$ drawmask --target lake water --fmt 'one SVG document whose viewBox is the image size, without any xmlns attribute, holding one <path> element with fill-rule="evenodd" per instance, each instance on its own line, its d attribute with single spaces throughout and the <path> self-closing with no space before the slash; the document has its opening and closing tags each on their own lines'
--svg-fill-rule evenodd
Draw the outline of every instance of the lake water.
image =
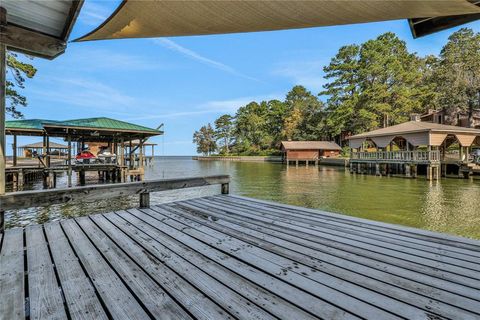
<svg viewBox="0 0 480 320">
<path fill-rule="evenodd" d="M 353 175 L 341 168 L 325 166 L 296 167 L 273 163 L 260 163 L 209 161 L 195 161 L 188 157 L 157 157 L 154 166 L 146 169 L 146 179 L 171 178 L 220 174 L 229 174 L 232 180 L 230 188 L 231 193 L 240 195 L 340 213 L 363 218 L 415 227 L 480 239 L 480 180 L 470 179 L 443 179 L 439 181 L 427 181 L 421 177 L 417 179 L 408 179 L 393 177 L 378 177 L 370 175 Z M 29 209 L 6 213 L 7 226 L 22 226 L 33 223 L 40 223 L 61 218 L 88 214 L 92 212 L 103 212 L 137 206 L 138 196 L 120 201 L 105 200 L 91 204 L 55 206 L 37 210 Z M 157 203 L 220 193 L 220 185 L 152 194 L 152 202 Z M 98 183 L 96 173 L 86 177 L 88 184 Z M 58 182 L 58 188 L 66 185 L 66 177 L 62 176 Z M 28 187 L 41 189 L 41 181 Z"/>
</svg>

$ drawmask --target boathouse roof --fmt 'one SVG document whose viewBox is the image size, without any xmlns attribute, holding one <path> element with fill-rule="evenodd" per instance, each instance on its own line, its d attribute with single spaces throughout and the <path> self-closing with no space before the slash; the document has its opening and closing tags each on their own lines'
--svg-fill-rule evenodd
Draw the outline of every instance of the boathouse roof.
<svg viewBox="0 0 480 320">
<path fill-rule="evenodd" d="M 460 127 L 456 126 L 433 123 L 430 122 L 414 121 L 407 122 L 392 126 L 371 131 L 355 135 L 347 138 L 348 139 L 366 138 L 368 137 L 383 136 L 395 134 L 395 135 L 408 133 L 425 132 L 436 132 L 459 133 L 467 133 L 480 134 L 480 130 L 479 129 Z"/>
<path fill-rule="evenodd" d="M 462 146 L 468 147 L 480 139 L 480 130 L 478 129 L 461 127 L 428 122 L 414 121 L 410 121 L 404 123 L 363 133 L 348 137 L 350 147 L 354 148 L 358 148 L 362 143 L 368 139 L 373 141 L 379 147 L 385 147 L 396 138 L 400 137 L 406 140 L 414 146 L 439 146 L 443 144 L 448 136 L 454 136 Z"/>
<path fill-rule="evenodd" d="M 15 134 L 20 135 L 43 136 L 46 132 L 49 136 L 58 137 L 66 137 L 69 135 L 74 139 L 86 138 L 89 141 L 109 141 L 114 138 L 123 139 L 127 141 L 149 137 L 163 134 L 163 131 L 119 120 L 103 117 L 91 118 L 67 120 L 62 121 L 42 119 L 16 120 L 6 121 L 6 133 L 11 135 Z"/>
<path fill-rule="evenodd" d="M 289 150 L 341 150 L 340 146 L 334 142 L 330 141 L 282 141 L 281 143 L 284 149 Z"/>
<path fill-rule="evenodd" d="M 43 142 L 36 142 L 38 143 L 33 143 L 21 146 L 19 146 L 19 148 L 26 149 L 34 149 L 43 148 L 44 145 Z M 53 142 L 49 142 L 49 148 L 52 149 L 68 149 L 68 146 L 66 145 L 61 144 Z"/>
</svg>

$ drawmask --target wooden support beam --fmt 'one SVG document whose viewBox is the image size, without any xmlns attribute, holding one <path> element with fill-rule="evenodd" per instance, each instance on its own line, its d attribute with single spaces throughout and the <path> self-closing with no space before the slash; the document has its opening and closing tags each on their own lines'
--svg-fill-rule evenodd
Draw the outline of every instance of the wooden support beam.
<svg viewBox="0 0 480 320">
<path fill-rule="evenodd" d="M 68 140 L 68 148 L 67 163 L 68 167 L 67 170 L 67 174 L 68 178 L 67 185 L 68 187 L 72 187 L 72 173 L 71 154 L 71 137 L 69 134 L 67 138 Z"/>
<path fill-rule="evenodd" d="M 6 46 L 2 43 L 0 43 L 0 195 L 3 195 L 5 192 L 5 182 L 6 178 L 5 173 L 6 164 L 5 151 L 5 123 L 6 101 Z M 0 10 L 4 10 L 1 7 Z M 0 21 L 0 25 L 3 23 Z"/>
<path fill-rule="evenodd" d="M 17 136 L 15 133 L 13 136 L 12 152 L 13 150 L 13 166 L 17 166 Z"/>
<path fill-rule="evenodd" d="M 85 202 L 109 199 L 118 197 L 169 190 L 214 185 L 228 185 L 230 179 L 228 175 L 218 175 L 216 176 L 197 177 L 174 179 L 165 179 L 139 182 L 96 185 L 79 187 L 28 191 L 16 192 L 6 194 L 0 197 L 1 208 L 5 210 L 17 209 L 33 207 L 46 206 L 80 200 Z M 222 191 L 228 191 L 228 188 L 222 187 Z"/>
<path fill-rule="evenodd" d="M 2 37 L 1 42 L 11 50 L 31 55 L 48 59 L 52 59 L 63 53 L 66 48 L 66 42 L 62 40 L 43 34 L 19 27 L 9 23 L 2 31 Z"/>
</svg>

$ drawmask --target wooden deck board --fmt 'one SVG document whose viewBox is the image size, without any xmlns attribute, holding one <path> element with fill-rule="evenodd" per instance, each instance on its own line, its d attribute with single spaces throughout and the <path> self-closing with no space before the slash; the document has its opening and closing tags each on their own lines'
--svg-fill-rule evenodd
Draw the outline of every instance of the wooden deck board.
<svg viewBox="0 0 480 320">
<path fill-rule="evenodd" d="M 221 195 L 194 199 L 153 206 L 149 209 L 133 209 L 8 230 L 0 238 L 0 319 L 108 319 L 316 319 L 395 319 L 399 318 L 420 319 L 446 318 L 480 319 L 480 241 L 393 225 L 243 197 Z"/>
</svg>

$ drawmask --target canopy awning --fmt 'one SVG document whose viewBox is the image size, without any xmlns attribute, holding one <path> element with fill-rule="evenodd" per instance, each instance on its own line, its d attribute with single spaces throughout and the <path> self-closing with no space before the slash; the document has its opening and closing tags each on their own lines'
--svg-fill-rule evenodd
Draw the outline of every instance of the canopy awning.
<svg viewBox="0 0 480 320">
<path fill-rule="evenodd" d="M 114 13 L 98 28 L 77 41 L 126 38 L 137 38 L 218 34 L 276 30 L 315 27 L 413 18 L 450 16 L 480 13 L 480 8 L 466 0 L 319 0 L 260 0 L 256 1 L 246 0 L 201 0 L 193 1 L 177 0 L 173 1 L 169 0 L 143 1 L 139 0 L 124 0 Z"/>
</svg>

